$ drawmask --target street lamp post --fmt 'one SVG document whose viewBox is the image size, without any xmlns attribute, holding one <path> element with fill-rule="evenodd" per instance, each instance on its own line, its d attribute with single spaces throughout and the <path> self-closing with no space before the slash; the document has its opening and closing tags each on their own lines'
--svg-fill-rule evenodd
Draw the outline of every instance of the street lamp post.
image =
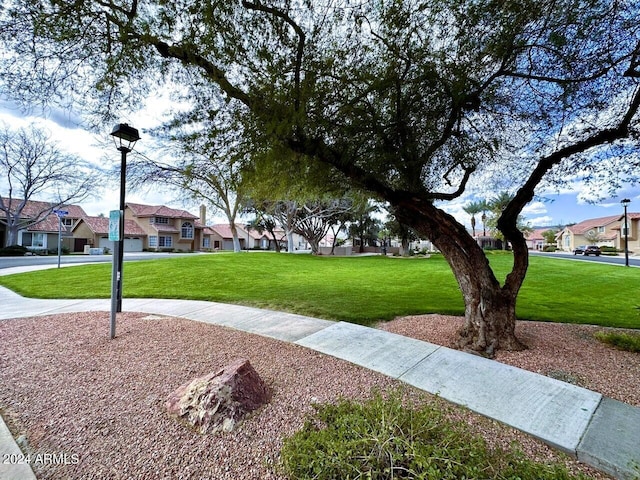
<svg viewBox="0 0 640 480">
<path fill-rule="evenodd" d="M 136 142 L 140 139 L 138 130 L 125 123 L 116 125 L 111 133 L 116 147 L 121 153 L 120 190 L 119 217 L 119 233 L 117 242 L 117 246 L 114 250 L 112 277 L 111 320 L 111 338 L 115 338 L 115 312 L 122 312 L 122 278 L 124 246 L 124 231 L 125 221 L 124 217 L 125 205 L 126 162 L 127 153 L 131 152 Z"/>
<path fill-rule="evenodd" d="M 625 266 L 629 267 L 629 261 L 628 238 L 628 229 L 629 231 L 627 212 L 627 208 L 630 202 L 630 199 L 626 198 L 620 201 L 624 208 L 624 236 L 625 242 L 624 240 L 625 258 Z"/>
</svg>

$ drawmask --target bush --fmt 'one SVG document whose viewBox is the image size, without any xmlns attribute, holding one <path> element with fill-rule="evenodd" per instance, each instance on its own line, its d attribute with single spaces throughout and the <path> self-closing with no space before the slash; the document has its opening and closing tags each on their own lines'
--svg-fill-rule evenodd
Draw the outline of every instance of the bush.
<svg viewBox="0 0 640 480">
<path fill-rule="evenodd" d="M 56 247 L 48 249 L 47 254 L 52 255 L 56 255 L 58 254 L 58 250 L 57 245 Z M 68 255 L 70 252 L 69 248 L 66 246 L 62 246 L 61 249 L 61 254 L 64 255 Z"/>
<path fill-rule="evenodd" d="M 557 246 L 551 245 L 547 245 L 543 247 L 543 252 L 556 252 L 557 250 Z"/>
<path fill-rule="evenodd" d="M 344 399 L 335 405 L 315 405 L 316 414 L 307 419 L 302 429 L 284 441 L 281 453 L 282 467 L 290 479 L 347 479 L 364 478 L 374 480 L 393 479 L 448 479 L 471 478 L 569 479 L 585 477 L 571 475 L 563 465 L 536 463 L 514 448 L 507 450 L 501 448 L 491 449 L 481 436 L 469 434 L 466 424 L 448 419 L 444 411 L 432 403 L 427 403 L 415 408 L 403 406 L 400 392 L 394 392 L 385 400 L 379 393 L 363 404 Z"/>
<path fill-rule="evenodd" d="M 0 256 L 23 256 L 29 251 L 26 247 L 19 245 L 13 245 L 0 248 Z"/>
<path fill-rule="evenodd" d="M 640 352 L 640 334 L 634 334 L 622 332 L 613 332 L 597 331 L 594 335 L 597 339 L 604 343 L 606 343 L 622 350 L 633 352 Z"/>
</svg>

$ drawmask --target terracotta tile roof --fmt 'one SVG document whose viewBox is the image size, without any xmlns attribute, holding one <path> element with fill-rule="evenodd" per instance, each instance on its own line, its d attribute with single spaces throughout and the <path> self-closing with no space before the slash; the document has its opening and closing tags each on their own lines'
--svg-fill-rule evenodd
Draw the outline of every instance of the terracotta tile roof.
<svg viewBox="0 0 640 480">
<path fill-rule="evenodd" d="M 220 236 L 225 239 L 232 239 L 231 224 L 215 224 L 208 227 Z M 242 224 L 236 224 L 236 228 L 238 233 L 239 238 L 243 238 L 246 239 L 247 235 L 247 228 Z M 255 229 L 249 229 L 249 236 L 254 239 L 258 240 L 264 237 L 266 235 L 266 231 L 261 234 Z"/>
<path fill-rule="evenodd" d="M 231 229 L 231 228 L 230 224 L 217 224 L 210 226 L 210 228 L 221 237 L 224 239 L 228 239 L 232 238 Z"/>
<path fill-rule="evenodd" d="M 540 229 L 536 229 L 531 232 L 530 232 L 524 237 L 528 240 L 544 240 L 544 238 L 542 234 L 547 231 L 551 229 L 549 228 L 544 228 Z"/>
<path fill-rule="evenodd" d="M 126 206 L 129 207 L 135 217 L 155 217 L 155 216 L 171 218 L 182 218 L 195 220 L 199 218 L 185 210 L 172 208 L 161 205 L 157 206 L 139 204 L 131 203 L 127 203 Z"/>
<path fill-rule="evenodd" d="M 21 218 L 26 219 L 34 219 L 43 218 L 39 222 L 28 227 L 26 231 L 43 232 L 57 232 L 59 227 L 58 216 L 50 212 L 55 208 L 69 212 L 66 218 L 79 219 L 86 217 L 85 211 L 79 205 L 65 205 L 59 206 L 54 203 L 41 201 L 28 200 L 21 212 Z M 23 199 L 9 199 L 2 197 L 4 203 L 9 205 L 10 210 L 14 212 Z"/>
<path fill-rule="evenodd" d="M 584 234 L 590 230 L 598 227 L 610 225 L 612 223 L 619 221 L 621 215 L 610 216 L 597 218 L 593 219 L 589 219 L 571 226 L 567 227 L 573 234 Z"/>
<path fill-rule="evenodd" d="M 77 219 L 85 217 L 86 215 L 85 211 L 78 205 L 66 205 L 58 206 L 54 203 L 41 201 L 28 200 L 25 205 L 22 211 L 22 218 L 33 218 L 49 210 L 56 208 L 67 211 L 69 212 L 68 217 Z M 15 211 L 22 199 L 11 199 L 10 202 L 8 198 L 2 197 L 3 202 L 6 204 L 8 203 L 11 211 Z"/>
<path fill-rule="evenodd" d="M 109 230 L 109 217 L 93 217 L 87 216 L 81 220 L 86 223 L 90 230 L 95 234 L 108 234 Z M 146 236 L 146 232 L 133 220 L 127 219 L 125 222 L 125 235 Z"/>
</svg>

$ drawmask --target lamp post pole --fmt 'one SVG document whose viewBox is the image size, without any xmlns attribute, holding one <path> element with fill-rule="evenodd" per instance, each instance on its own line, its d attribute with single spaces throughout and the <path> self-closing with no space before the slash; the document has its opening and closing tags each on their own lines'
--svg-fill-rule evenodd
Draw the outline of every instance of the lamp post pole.
<svg viewBox="0 0 640 480">
<path fill-rule="evenodd" d="M 126 159 L 127 155 L 131 150 L 123 146 L 117 148 L 121 153 L 120 191 L 119 207 L 120 213 L 120 235 L 117 248 L 117 271 L 116 294 L 117 301 L 116 310 L 118 313 L 122 311 L 122 277 L 123 265 L 124 245 L 125 223 L 125 198 L 126 176 Z"/>
<path fill-rule="evenodd" d="M 120 190 L 119 211 L 113 213 L 118 213 L 118 228 L 116 244 L 114 250 L 112 273 L 111 306 L 111 311 L 110 334 L 111 339 L 115 338 L 116 330 L 116 312 L 122 312 L 123 259 L 124 251 L 125 219 L 125 197 L 126 175 L 126 158 L 128 153 L 131 152 L 136 141 L 140 139 L 138 130 L 126 124 L 117 124 L 111 134 L 114 138 L 117 150 L 121 151 Z"/>
<path fill-rule="evenodd" d="M 625 262 L 625 266 L 629 268 L 629 260 L 628 239 L 628 231 L 629 229 L 627 213 L 627 208 L 630 201 L 629 199 L 623 199 L 621 202 L 624 208 L 624 238 Z"/>
</svg>

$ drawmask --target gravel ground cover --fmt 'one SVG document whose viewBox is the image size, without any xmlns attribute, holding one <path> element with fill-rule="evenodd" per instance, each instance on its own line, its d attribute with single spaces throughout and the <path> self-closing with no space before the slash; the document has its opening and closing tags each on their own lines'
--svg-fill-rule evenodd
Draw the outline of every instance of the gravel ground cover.
<svg viewBox="0 0 640 480">
<path fill-rule="evenodd" d="M 276 467 L 282 437 L 299 429 L 314 403 L 332 402 L 340 397 L 365 398 L 377 389 L 384 391 L 398 387 L 400 383 L 379 374 L 298 346 L 221 327 L 181 319 L 126 313 L 118 316 L 118 336 L 114 341 L 108 338 L 108 313 L 80 313 L 0 321 L 0 412 L 16 437 L 20 436 L 23 450 L 39 456 L 33 466 L 38 479 L 268 479 L 283 478 Z M 251 415 L 232 433 L 221 435 L 200 435 L 171 419 L 164 410 L 164 402 L 171 392 L 186 381 L 231 363 L 238 358 L 247 358 L 273 391 L 272 402 Z M 473 431 L 484 434 L 493 444 L 507 445 L 516 440 L 522 443 L 525 452 L 539 459 L 561 459 L 575 471 L 581 471 L 596 478 L 610 478 L 551 450 L 523 434 L 460 408 L 454 408 L 451 413 L 466 423 Z M 450 341 L 451 327 L 436 329 L 439 320 L 453 324 L 460 319 L 429 316 L 401 319 L 385 324 L 383 328 L 396 331 L 411 327 L 412 337 L 421 332 L 415 327 L 432 323 L 430 340 L 435 342 L 437 330 L 443 343 Z M 510 359 L 508 354 L 500 360 L 516 364 L 519 358 L 533 369 L 545 368 L 525 353 Z M 406 386 L 407 399 L 413 401 L 441 401 Z M 619 379 L 639 381 L 637 360 L 631 374 Z M 618 382 L 603 367 L 599 372 L 611 382 Z M 553 369 L 572 371 L 570 366 L 558 363 Z M 540 333 L 547 339 L 546 328 L 554 325 L 542 323 Z M 523 339 L 531 344 L 536 334 L 535 329 L 529 338 L 522 334 Z M 619 384 L 611 390 L 626 391 L 626 386 Z M 619 358 L 619 365 L 629 360 L 624 356 Z M 57 455 L 54 462 L 47 454 Z"/>
</svg>

